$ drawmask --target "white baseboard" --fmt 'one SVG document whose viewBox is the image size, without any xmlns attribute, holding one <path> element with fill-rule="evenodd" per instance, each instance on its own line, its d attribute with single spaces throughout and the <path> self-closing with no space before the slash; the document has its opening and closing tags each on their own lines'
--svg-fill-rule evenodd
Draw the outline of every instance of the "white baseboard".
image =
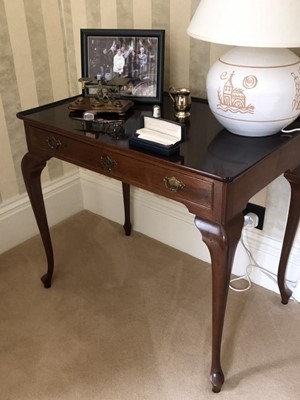
<svg viewBox="0 0 300 400">
<path fill-rule="evenodd" d="M 194 224 L 194 216 L 190 214 L 185 206 L 177 202 L 158 196 L 135 187 L 131 187 L 131 218 L 134 231 L 135 230 L 184 252 L 208 262 L 210 258 L 208 250 L 206 246 L 202 241 L 200 232 L 196 228 Z M 80 173 L 82 188 L 84 208 L 121 224 L 124 224 L 124 217 L 122 191 L 121 182 L 82 169 Z"/>
<path fill-rule="evenodd" d="M 204 261 L 210 262 L 210 256 L 206 245 L 202 242 L 201 235 L 194 224 L 194 216 L 181 204 L 136 188 L 131 187 L 131 208 L 133 229 Z M 80 174 L 82 187 L 84 208 L 123 225 L 124 218 L 121 182 L 81 169 Z M 261 231 L 254 229 L 247 231 L 248 244 L 258 264 L 276 275 L 281 249 L 281 242 L 268 237 Z M 233 268 L 233 274 L 240 276 L 245 274 L 246 269 L 249 264 L 249 257 L 240 242 L 236 252 Z M 292 281 L 298 281 L 300 277 L 300 269 L 299 265 L 300 255 L 300 249 L 294 246 L 288 263 L 287 278 Z M 258 269 L 254 267 L 251 274 L 251 281 L 278 294 L 277 284 Z M 293 296 L 300 301 L 300 283 L 294 290 Z"/>
<path fill-rule="evenodd" d="M 8 204 L 2 204 L 0 208 L 0 254 L 21 243 L 37 234 L 38 230 L 27 194 L 19 196 Z M 75 171 L 53 182 L 47 184 L 43 186 L 43 190 L 49 225 L 52 226 L 82 210 L 83 206 L 79 172 Z"/>
<path fill-rule="evenodd" d="M 273 291 L 279 293 L 277 282 L 277 272 L 282 246 L 282 242 L 269 237 L 262 232 L 256 229 L 252 229 L 243 232 L 244 241 L 248 248 L 250 249 L 256 263 L 270 273 L 270 275 L 266 274 L 257 268 L 253 266 L 251 276 L 251 281 L 263 287 Z M 300 301 L 300 267 L 299 263 L 300 257 L 300 248 L 294 245 L 292 248 L 288 262 L 286 277 L 288 285 L 293 292 L 293 298 L 298 301 Z M 237 253 L 233 271 L 236 275 L 241 275 L 245 274 L 246 268 L 251 263 L 240 242 Z"/>
<path fill-rule="evenodd" d="M 79 170 L 45 186 L 43 190 L 49 223 L 52 226 L 82 210 L 86 209 L 121 224 L 124 223 L 122 188 L 121 182 L 106 177 L 83 169 Z M 200 233 L 194 224 L 194 216 L 181 204 L 131 186 L 131 217 L 133 229 L 190 255 L 210 263 L 209 252 L 201 237 Z M 0 207 L 0 254 L 24 241 L 38 233 L 38 231 L 27 195 L 23 195 L 14 201 Z M 258 264 L 276 275 L 282 243 L 267 236 L 262 232 L 254 229 L 248 232 L 248 241 L 251 251 Z M 287 278 L 292 281 L 298 281 L 300 276 L 300 249 L 294 246 L 289 260 Z M 240 243 L 237 250 L 232 273 L 236 275 L 244 275 L 250 260 Z M 277 284 L 259 270 L 254 268 L 251 274 L 251 280 L 261 286 L 278 293 Z M 300 284 L 293 289 L 295 298 L 300 301 Z"/>
</svg>

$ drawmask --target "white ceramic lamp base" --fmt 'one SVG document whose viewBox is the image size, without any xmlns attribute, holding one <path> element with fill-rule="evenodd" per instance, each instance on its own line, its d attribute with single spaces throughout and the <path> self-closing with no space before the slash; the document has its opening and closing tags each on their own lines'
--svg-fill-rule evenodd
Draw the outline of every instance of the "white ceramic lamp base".
<svg viewBox="0 0 300 400">
<path fill-rule="evenodd" d="M 266 48 L 235 47 L 219 59 L 211 68 L 207 77 L 207 93 L 209 105 L 216 118 L 227 130 L 238 135 L 258 137 L 267 136 L 275 134 L 295 120 L 300 113 L 300 58 L 288 49 Z"/>
</svg>

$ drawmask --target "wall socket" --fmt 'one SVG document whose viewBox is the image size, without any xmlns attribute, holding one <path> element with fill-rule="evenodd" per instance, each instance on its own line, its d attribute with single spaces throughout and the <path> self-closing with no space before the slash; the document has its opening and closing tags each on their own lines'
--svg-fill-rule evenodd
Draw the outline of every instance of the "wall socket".
<svg viewBox="0 0 300 400">
<path fill-rule="evenodd" d="M 262 230 L 263 228 L 265 213 L 265 207 L 264 207 L 250 203 L 248 203 L 246 208 L 244 209 L 243 214 L 245 215 L 251 212 L 257 215 L 259 219 L 259 222 L 256 228 Z"/>
</svg>

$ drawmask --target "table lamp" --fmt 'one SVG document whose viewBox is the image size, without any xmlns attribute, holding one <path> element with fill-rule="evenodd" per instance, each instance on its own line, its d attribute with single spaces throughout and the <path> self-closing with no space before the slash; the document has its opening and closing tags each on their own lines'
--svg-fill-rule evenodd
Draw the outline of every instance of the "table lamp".
<svg viewBox="0 0 300 400">
<path fill-rule="evenodd" d="M 300 58 L 288 48 L 300 47 L 300 0 L 201 0 L 187 30 L 188 35 L 198 39 L 210 42 L 234 46 L 215 63 L 211 67 L 207 76 L 207 96 L 210 108 L 217 119 L 226 129 L 233 133 L 244 136 L 259 137 L 272 135 L 284 128 L 296 119 L 300 112 Z"/>
</svg>

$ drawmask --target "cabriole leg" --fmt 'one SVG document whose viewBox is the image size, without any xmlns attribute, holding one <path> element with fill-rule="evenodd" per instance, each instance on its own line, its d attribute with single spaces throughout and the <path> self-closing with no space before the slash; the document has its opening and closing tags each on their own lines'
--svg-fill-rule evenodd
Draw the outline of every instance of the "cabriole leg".
<svg viewBox="0 0 300 400">
<path fill-rule="evenodd" d="M 45 288 L 51 288 L 51 281 L 53 273 L 54 265 L 53 251 L 44 202 L 41 185 L 41 173 L 46 165 L 46 160 L 32 154 L 28 153 L 23 157 L 21 166 L 22 168 L 23 177 L 31 204 L 41 236 L 46 254 L 48 266 L 47 272 L 41 279 Z"/>
<path fill-rule="evenodd" d="M 289 210 L 286 228 L 282 248 L 280 260 L 278 270 L 278 284 L 283 304 L 287 304 L 293 292 L 287 287 L 285 280 L 286 269 L 290 253 L 294 240 L 298 226 L 300 217 L 300 166 L 294 171 L 289 171 L 284 174 L 285 178 L 289 181 L 291 188 L 291 194 Z"/>
<path fill-rule="evenodd" d="M 195 224 L 201 233 L 203 240 L 207 245 L 211 255 L 212 277 L 212 358 L 210 377 L 212 385 L 212 390 L 216 393 L 220 391 L 224 382 L 224 375 L 222 370 L 220 361 L 222 336 L 225 314 L 232 265 L 237 245 L 240 238 L 244 219 L 241 213 L 224 226 L 220 225 L 195 217 Z"/>
<path fill-rule="evenodd" d="M 130 210 L 130 185 L 123 182 L 122 183 L 123 196 L 124 210 L 125 218 L 125 222 L 123 226 L 125 233 L 128 237 L 131 233 L 131 229 Z"/>
</svg>

